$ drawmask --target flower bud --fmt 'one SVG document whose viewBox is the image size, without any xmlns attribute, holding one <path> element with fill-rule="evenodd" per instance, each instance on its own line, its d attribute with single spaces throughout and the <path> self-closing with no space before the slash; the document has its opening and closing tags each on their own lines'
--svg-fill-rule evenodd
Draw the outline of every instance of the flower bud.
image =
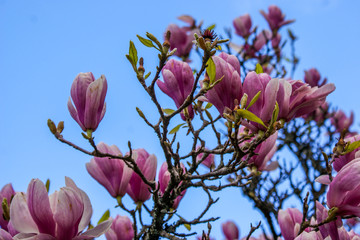
<svg viewBox="0 0 360 240">
<path fill-rule="evenodd" d="M 157 165 L 157 160 L 154 154 L 150 155 L 145 149 L 137 149 L 133 151 L 135 157 L 134 159 L 140 170 L 147 180 L 151 181 L 155 180 Z M 146 184 L 143 181 L 137 173 L 133 172 L 130 179 L 129 184 L 127 188 L 127 192 L 132 199 L 136 202 L 144 202 L 149 199 L 151 195 L 150 191 L 150 187 Z"/>
<path fill-rule="evenodd" d="M 268 13 L 266 13 L 263 11 L 262 10 L 260 11 L 261 13 L 268 23 L 270 28 L 274 31 L 278 30 L 280 27 L 291 23 L 295 21 L 296 20 L 284 20 L 285 16 L 277 6 L 273 5 L 270 5 L 268 9 Z"/>
<path fill-rule="evenodd" d="M 125 195 L 131 175 L 132 175 L 132 170 L 128 167 L 126 165 L 123 160 L 106 157 L 93 157 L 90 162 L 86 164 L 86 168 L 90 175 L 102 185 L 107 189 L 111 196 L 115 198 L 119 196 L 121 197 Z M 117 156 L 123 155 L 116 145 L 109 146 L 101 141 L 97 146 L 98 150 L 103 153 L 108 153 Z"/>
<path fill-rule="evenodd" d="M 244 15 L 234 19 L 233 21 L 233 25 L 235 29 L 236 34 L 243 37 L 244 38 L 248 37 L 250 35 L 250 31 L 252 24 L 252 22 L 249 14 L 246 14 Z"/>
<path fill-rule="evenodd" d="M 222 229 L 223 233 L 225 236 L 226 240 L 235 240 L 239 239 L 239 230 L 235 223 L 232 221 L 228 221 L 224 223 L 222 223 Z"/>
<path fill-rule="evenodd" d="M 75 121 L 79 124 L 83 131 L 91 130 L 94 131 L 96 130 L 106 111 L 105 98 L 107 90 L 107 82 L 105 76 L 103 75 L 98 79 L 96 80 L 91 72 L 78 74 L 73 83 L 71 87 L 71 97 L 68 101 L 68 109 L 71 115 Z M 75 107 L 74 107 L 70 99 L 74 102 Z"/>
<path fill-rule="evenodd" d="M 117 215 L 115 219 L 114 219 L 110 228 L 105 234 L 106 239 L 109 240 L 132 240 L 134 237 L 134 232 L 131 220 L 126 216 L 123 216 Z"/>
<path fill-rule="evenodd" d="M 179 108 L 184 102 L 191 92 L 194 82 L 194 78 L 193 73 L 190 67 L 187 63 L 172 59 L 167 62 L 162 71 L 164 82 L 157 80 L 157 84 L 162 91 L 174 100 L 176 107 Z M 187 108 L 189 114 L 189 118 L 192 119 L 194 116 L 193 108 L 192 108 L 191 103 Z M 181 114 L 182 119 L 186 120 L 184 114 Z"/>
</svg>

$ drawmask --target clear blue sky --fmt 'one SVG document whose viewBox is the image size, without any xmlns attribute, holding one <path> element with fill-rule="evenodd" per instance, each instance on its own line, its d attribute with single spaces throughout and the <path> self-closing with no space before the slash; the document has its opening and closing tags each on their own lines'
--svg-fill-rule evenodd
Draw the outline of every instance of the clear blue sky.
<svg viewBox="0 0 360 240">
<path fill-rule="evenodd" d="M 206 1 L 116 1 L 68 0 L 60 1 L 0 0 L 0 72 L 2 93 L 0 95 L 0 147 L 1 151 L 0 164 L 0 187 L 11 181 L 16 191 L 25 191 L 30 180 L 35 177 L 45 181 L 48 177 L 52 180 L 51 192 L 64 186 L 64 176 L 69 176 L 90 196 L 94 209 L 94 221 L 98 220 L 101 214 L 110 207 L 112 216 L 125 213 L 113 208 L 115 202 L 101 185 L 96 183 L 86 172 L 85 164 L 90 158 L 59 142 L 51 135 L 45 123 L 49 117 L 57 122 L 64 119 L 65 123 L 64 137 L 84 147 L 89 147 L 80 134 L 81 129 L 70 116 L 66 106 L 72 81 L 79 72 L 92 71 L 97 79 L 103 73 L 108 79 L 107 110 L 105 117 L 95 134 L 96 140 L 118 145 L 124 154 L 127 150 L 127 140 L 131 141 L 134 148 L 142 147 L 158 156 L 159 166 L 162 162 L 161 151 L 151 130 L 146 127 L 135 111 L 136 106 L 141 107 L 148 116 L 156 109 L 149 104 L 149 99 L 137 81 L 124 55 L 127 53 L 129 40 L 133 40 L 138 47 L 139 54 L 145 57 L 145 68 L 155 73 L 156 56 L 152 50 L 140 46 L 135 34 L 143 35 L 147 30 L 160 38 L 169 23 L 180 23 L 175 17 L 184 14 L 190 14 L 199 20 L 204 19 L 205 26 L 216 23 L 218 32 L 223 32 L 223 28 L 231 26 L 234 18 L 247 13 L 251 15 L 254 24 L 267 29 L 267 23 L 259 13 L 260 8 L 266 10 L 270 4 L 277 4 L 289 19 L 297 19 L 291 27 L 299 38 L 296 44 L 297 53 L 301 61 L 294 78 L 303 78 L 303 70 L 315 67 L 338 88 L 328 99 L 349 114 L 350 110 L 354 110 L 357 122 L 360 111 L 358 107 L 360 83 L 357 72 L 360 62 L 360 49 L 358 44 L 360 36 L 360 28 L 359 1 L 321 0 L 283 1 L 252 0 Z M 261 219 L 260 215 L 251 210 L 251 205 L 242 199 L 238 189 L 230 189 L 221 194 L 221 200 L 212 210 L 213 216 L 223 216 L 222 220 L 213 225 L 214 238 L 221 239 L 220 223 L 232 218 L 241 227 L 242 237 L 248 233 L 250 221 L 254 223 Z M 184 212 L 183 217 L 189 219 L 205 204 L 202 199 L 203 195 L 190 190 L 185 196 L 179 208 L 179 212 Z M 171 100 L 165 96 L 160 99 L 170 107 L 174 106 Z"/>
</svg>

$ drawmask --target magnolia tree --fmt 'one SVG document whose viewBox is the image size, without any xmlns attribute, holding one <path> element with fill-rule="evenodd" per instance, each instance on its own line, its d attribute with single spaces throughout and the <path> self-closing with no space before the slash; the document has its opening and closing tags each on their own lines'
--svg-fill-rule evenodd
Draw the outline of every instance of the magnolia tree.
<svg viewBox="0 0 360 240">
<path fill-rule="evenodd" d="M 288 20 L 278 7 L 270 6 L 267 12 L 261 11 L 270 28 L 262 30 L 252 24 L 251 17 L 247 14 L 233 19 L 233 29 L 226 29 L 226 36 L 220 36 L 211 26 L 207 28 L 188 15 L 180 16 L 183 26 L 169 25 L 162 38 L 147 33 L 142 37 L 138 35 L 139 43 L 153 49 L 153 53 L 158 55 L 158 64 L 152 74 L 145 69 L 144 59 L 139 57 L 135 44 L 131 41 L 127 57 L 141 86 L 157 109 L 158 121 L 152 121 L 146 116 L 152 113 L 136 108 L 146 127 L 151 128 L 156 136 L 163 153 L 156 156 L 145 149 L 133 149 L 129 141 L 127 149 L 120 150 L 117 146 L 94 140 L 95 132 L 106 112 L 107 81 L 104 74 L 97 79 L 91 72 L 77 74 L 71 88 L 68 109 L 72 117 L 83 130 L 82 135 L 89 145 L 85 150 L 62 135 L 64 123 L 47 120 L 50 131 L 58 140 L 90 156 L 86 168 L 89 174 L 105 188 L 114 199 L 121 215 L 111 216 L 106 212 L 95 227 L 91 224 L 92 206 L 86 193 L 77 187 L 71 178 L 64 179 L 66 186 L 48 196 L 49 183 L 34 178 L 30 183 L 26 192 L 16 192 L 10 184 L 3 187 L 0 193 L 1 206 L 0 211 L 0 239 L 92 239 L 104 234 L 107 240 L 126 239 L 184 239 L 188 238 L 211 239 L 213 221 L 223 221 L 211 213 L 212 206 L 218 201 L 213 194 L 227 188 L 241 192 L 263 216 L 263 220 L 252 224 L 250 232 L 241 235 L 235 220 L 221 223 L 225 239 L 360 239 L 352 229 L 357 224 L 360 213 L 360 136 L 349 130 L 353 122 L 353 114 L 348 118 L 341 110 L 335 111 L 325 99 L 336 87 L 322 78 L 317 70 L 313 68 L 305 72 L 303 80 L 291 79 L 298 62 L 294 50 L 295 36 L 289 28 L 286 33 L 284 27 L 295 20 Z M 207 197 L 205 206 L 200 214 L 185 220 L 177 209 L 189 188 L 205 192 Z M 158 94 L 165 94 L 174 101 L 176 108 L 172 109 L 158 101 Z M 126 204 L 121 200 L 127 193 L 135 204 Z M 204 229 L 199 233 L 191 229 L 192 225 L 201 225 Z M 300 208 L 284 208 L 290 202 Z M 233 40 L 233 34 L 240 36 L 241 41 Z M 287 159 L 291 153 L 293 161 L 285 161 L 284 154 Z M 182 132 L 186 138 L 176 137 Z"/>
</svg>

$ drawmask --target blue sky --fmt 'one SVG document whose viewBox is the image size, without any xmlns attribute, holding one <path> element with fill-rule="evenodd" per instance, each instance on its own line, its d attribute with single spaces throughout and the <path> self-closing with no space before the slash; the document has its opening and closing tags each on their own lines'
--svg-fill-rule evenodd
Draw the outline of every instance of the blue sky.
<svg viewBox="0 0 360 240">
<path fill-rule="evenodd" d="M 80 134 L 81 129 L 71 117 L 66 106 L 72 81 L 78 73 L 92 71 L 97 79 L 103 73 L 108 80 L 107 111 L 104 119 L 95 134 L 96 140 L 116 145 L 125 153 L 127 149 L 127 140 L 131 141 L 134 148 L 144 148 L 158 156 L 159 166 L 162 164 L 161 151 L 151 130 L 146 127 L 135 111 L 137 105 L 152 119 L 156 118 L 151 114 L 156 109 L 149 104 L 149 99 L 137 81 L 130 65 L 125 58 L 128 48 L 129 40 L 133 40 L 138 48 L 139 55 L 144 56 L 146 69 L 155 72 L 154 68 L 157 58 L 153 50 L 144 47 L 136 40 L 136 34 L 144 35 L 147 31 L 161 38 L 168 24 L 173 23 L 181 24 L 175 17 L 184 14 L 188 14 L 199 20 L 203 19 L 205 26 L 217 23 L 216 31 L 223 32 L 223 27 L 231 27 L 234 18 L 247 13 L 251 15 L 254 24 L 267 29 L 267 24 L 258 11 L 272 4 L 278 5 L 289 19 L 297 19 L 291 26 L 298 38 L 296 49 L 301 61 L 294 78 L 303 79 L 303 70 L 313 67 L 317 67 L 322 76 L 335 84 L 337 89 L 328 99 L 348 114 L 354 109 L 356 122 L 360 114 L 358 103 L 360 84 L 358 79 L 357 70 L 360 65 L 360 49 L 358 43 L 360 35 L 360 16 L 358 12 L 360 2 L 354 0 L 343 3 L 337 0 L 269 1 L 265 0 L 193 1 L 188 0 L 180 1 L 80 1 L 32 1 L 0 0 L 0 71 L 2 92 L 0 96 L 0 128 L 1 168 L 0 187 L 11 181 L 16 191 L 25 191 L 30 180 L 35 177 L 45 180 L 49 177 L 52 181 L 51 192 L 64 185 L 64 175 L 74 179 L 78 186 L 87 192 L 94 206 L 94 221 L 109 207 L 113 216 L 125 213 L 113 208 L 115 202 L 106 191 L 89 176 L 84 165 L 90 158 L 59 142 L 51 135 L 45 123 L 50 118 L 57 122 L 64 119 L 65 123 L 64 137 L 80 145 L 90 149 Z M 232 218 L 240 226 L 243 237 L 248 231 L 250 221 L 254 223 L 261 219 L 260 215 L 251 209 L 251 205 L 242 199 L 238 189 L 229 189 L 220 195 L 222 200 L 212 209 L 213 215 L 224 217 L 213 226 L 214 237 L 221 240 L 220 223 Z M 186 195 L 180 205 L 179 212 L 184 212 L 184 217 L 191 219 L 192 214 L 205 204 L 202 199 L 203 195 L 191 190 Z M 173 103 L 166 95 L 159 99 L 170 107 L 174 107 Z"/>
</svg>

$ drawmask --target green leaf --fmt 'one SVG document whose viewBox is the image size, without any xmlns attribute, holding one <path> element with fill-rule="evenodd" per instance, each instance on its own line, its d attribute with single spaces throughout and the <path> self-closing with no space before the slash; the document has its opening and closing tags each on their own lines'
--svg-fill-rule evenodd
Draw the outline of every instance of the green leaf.
<svg viewBox="0 0 360 240">
<path fill-rule="evenodd" d="M 105 212 L 100 219 L 97 224 L 98 225 L 103 222 L 109 219 L 110 215 L 110 211 L 108 210 L 106 211 Z"/>
<path fill-rule="evenodd" d="M 50 179 L 47 179 L 45 185 L 47 191 L 49 194 L 50 184 Z"/>
<path fill-rule="evenodd" d="M 148 39 L 146 39 L 138 35 L 137 36 L 139 40 L 144 46 L 148 47 L 152 48 L 150 47 L 156 47 L 154 46 L 152 41 Z"/>
<path fill-rule="evenodd" d="M 147 32 L 146 35 L 149 39 L 153 41 L 159 48 L 161 51 L 162 49 L 162 45 L 158 39 L 153 35 L 151 33 Z"/>
<path fill-rule="evenodd" d="M 216 26 L 216 24 L 213 24 L 208 27 L 206 28 L 209 30 L 213 30 Z"/>
<path fill-rule="evenodd" d="M 207 103 L 207 106 L 206 104 L 205 109 L 208 109 L 212 107 L 213 105 L 211 103 Z"/>
<path fill-rule="evenodd" d="M 258 63 L 256 65 L 255 72 L 258 74 L 263 73 L 263 69 L 261 65 Z"/>
<path fill-rule="evenodd" d="M 184 125 L 186 123 L 182 123 L 178 125 L 173 128 L 169 133 L 169 134 L 173 134 L 179 131 L 180 127 Z"/>
<path fill-rule="evenodd" d="M 189 231 L 191 231 L 191 225 L 189 224 L 184 224 L 184 227 Z"/>
<path fill-rule="evenodd" d="M 206 70 L 208 75 L 210 79 L 210 83 L 213 83 L 215 81 L 216 73 L 216 67 L 214 62 L 212 58 L 210 57 L 208 61 L 207 60 L 207 65 Z"/>
<path fill-rule="evenodd" d="M 205 112 L 210 121 L 213 121 L 213 119 L 211 115 L 208 110 L 205 109 Z"/>
<path fill-rule="evenodd" d="M 252 99 L 246 109 L 246 110 L 250 108 L 258 99 L 261 94 L 261 91 L 259 91 Z"/>
<path fill-rule="evenodd" d="M 356 141 L 351 143 L 346 147 L 344 155 L 345 154 L 349 153 L 356 149 L 360 147 L 360 140 L 358 141 Z"/>
<path fill-rule="evenodd" d="M 262 126 L 266 127 L 262 120 L 254 114 L 251 112 L 247 110 L 243 109 L 238 109 L 237 112 L 238 115 L 243 118 L 257 123 L 262 125 Z"/>
<path fill-rule="evenodd" d="M 175 110 L 171 109 L 162 109 L 164 113 L 169 115 L 173 113 Z"/>
<path fill-rule="evenodd" d="M 133 42 L 131 41 L 130 40 L 129 53 L 129 58 L 131 59 L 131 63 L 132 63 L 134 68 L 136 69 L 137 64 L 138 60 L 137 51 L 135 46 Z"/>
<path fill-rule="evenodd" d="M 222 49 L 223 48 L 219 45 L 218 45 L 214 48 L 217 50 L 221 51 Z"/>
<path fill-rule="evenodd" d="M 149 72 L 145 75 L 144 80 L 145 80 L 150 76 L 151 72 Z"/>
<path fill-rule="evenodd" d="M 136 110 L 141 118 L 146 119 L 142 111 L 137 107 L 136 106 Z"/>
<path fill-rule="evenodd" d="M 271 122 L 271 125 L 276 122 L 278 117 L 279 111 L 279 106 L 277 102 L 277 100 L 275 106 L 275 107 L 273 111 Z"/>
</svg>

